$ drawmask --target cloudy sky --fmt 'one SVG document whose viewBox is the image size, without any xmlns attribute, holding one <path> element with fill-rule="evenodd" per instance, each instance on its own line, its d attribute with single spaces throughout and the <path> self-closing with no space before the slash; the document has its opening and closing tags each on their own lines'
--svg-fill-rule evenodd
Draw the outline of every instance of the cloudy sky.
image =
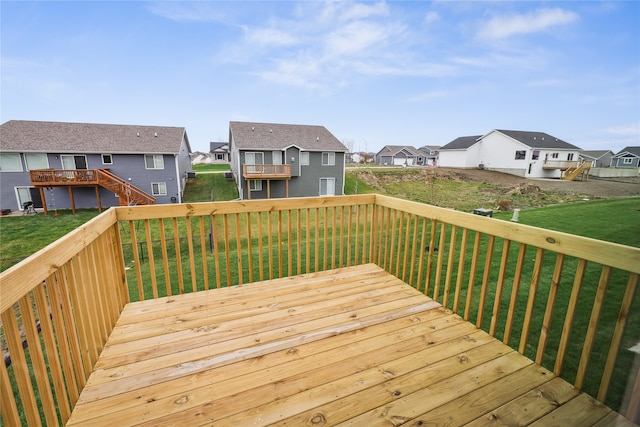
<svg viewBox="0 0 640 427">
<path fill-rule="evenodd" d="M 586 149 L 620 149 L 629 145 L 640 145 L 640 1 L 515 1 L 411 1 L 363 2 L 329 1 L 224 2 L 214 1 L 73 1 L 65 2 L 1 1 L 0 6 L 1 24 L 1 122 L 12 119 L 176 126 L 185 126 L 194 152 L 208 150 L 209 141 L 227 141 L 230 120 L 322 125 L 356 150 L 378 151 L 383 145 L 444 145 L 459 136 L 484 134 L 494 129 L 542 131 Z"/>
</svg>

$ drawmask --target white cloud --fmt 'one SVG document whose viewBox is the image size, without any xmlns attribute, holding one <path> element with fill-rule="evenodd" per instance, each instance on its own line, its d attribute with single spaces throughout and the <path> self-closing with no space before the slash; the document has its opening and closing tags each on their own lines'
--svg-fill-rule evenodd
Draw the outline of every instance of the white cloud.
<svg viewBox="0 0 640 427">
<path fill-rule="evenodd" d="M 343 22 L 351 20 L 356 20 L 376 16 L 387 16 L 389 13 L 389 8 L 385 2 L 369 3 L 356 3 L 341 1 L 328 1 L 323 4 L 323 8 L 319 17 L 320 22 L 326 23 L 338 21 Z"/>
<path fill-rule="evenodd" d="M 241 26 L 245 32 L 245 37 L 248 42 L 264 46 L 288 46 L 296 44 L 298 40 L 295 36 L 280 30 L 273 28 L 253 28 L 246 26 Z"/>
<path fill-rule="evenodd" d="M 371 50 L 386 44 L 393 38 L 401 34 L 404 28 L 397 26 L 382 26 L 371 23 L 360 21 L 356 21 L 339 28 L 327 35 L 324 42 L 327 56 L 333 57 L 333 56 L 356 55 L 360 53 L 370 54 Z"/>
<path fill-rule="evenodd" d="M 230 18 L 231 8 L 225 7 L 225 3 L 221 2 L 192 1 L 187 2 L 155 1 L 147 4 L 147 7 L 150 12 L 161 17 L 172 20 L 182 22 L 209 22 L 226 23 L 230 22 Z"/>
<path fill-rule="evenodd" d="M 478 37 L 482 39 L 502 39 L 519 34 L 527 34 L 541 32 L 545 31 L 549 28 L 569 24 L 576 21 L 580 18 L 576 13 L 558 8 L 552 9 L 540 9 L 526 14 L 498 16 L 491 19 L 481 27 L 478 33 Z"/>
<path fill-rule="evenodd" d="M 425 15 L 424 22 L 427 25 L 437 21 L 440 20 L 440 16 L 437 12 L 431 11 Z"/>
</svg>

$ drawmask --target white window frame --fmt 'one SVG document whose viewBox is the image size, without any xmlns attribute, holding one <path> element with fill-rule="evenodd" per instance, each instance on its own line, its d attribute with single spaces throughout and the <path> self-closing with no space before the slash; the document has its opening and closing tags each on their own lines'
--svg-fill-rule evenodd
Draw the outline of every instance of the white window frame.
<svg viewBox="0 0 640 427">
<path fill-rule="evenodd" d="M 164 169 L 164 160 L 163 155 L 159 154 L 145 154 L 144 157 L 145 169 L 150 170 L 160 170 Z M 152 157 L 153 161 L 153 167 L 148 167 L 148 164 L 147 159 Z"/>
<path fill-rule="evenodd" d="M 61 163 L 63 169 L 68 170 L 75 170 L 77 169 L 76 164 L 76 157 L 82 157 L 84 158 L 85 170 L 88 169 L 88 162 L 86 156 L 87 155 L 60 155 L 60 159 Z M 66 168 L 65 165 L 65 160 L 66 158 L 67 163 L 71 160 L 73 164 L 71 168 Z"/>
<path fill-rule="evenodd" d="M 567 160 L 569 161 L 573 161 L 574 153 L 568 153 L 567 156 Z"/>
<path fill-rule="evenodd" d="M 325 166 L 334 166 L 335 164 L 335 152 L 322 152 L 322 165 Z M 325 164 L 325 153 L 327 156 L 327 161 Z"/>
<path fill-rule="evenodd" d="M 0 172 L 22 172 L 24 171 L 21 158 L 20 153 L 0 153 L 0 167 Z M 7 158 L 12 157 L 11 161 L 13 164 L 7 169 L 6 160 L 3 162 L 1 158 L 9 159 Z M 12 167 L 19 165 L 19 169 Z M 17 159 L 17 163 L 15 162 Z"/>
<path fill-rule="evenodd" d="M 105 154 L 101 154 L 101 158 L 102 164 L 109 165 L 113 165 L 113 156 L 112 154 L 108 154 L 104 153 Z M 105 156 L 108 156 L 110 160 L 110 162 L 106 162 L 105 160 Z"/>
<path fill-rule="evenodd" d="M 631 157 L 627 157 L 623 158 L 623 164 L 633 164 L 633 158 Z"/>
<path fill-rule="evenodd" d="M 322 196 L 335 196 L 336 181 L 336 177 L 327 177 L 323 178 L 319 178 L 319 195 Z M 332 187 L 332 191 L 330 195 L 328 191 L 327 193 L 323 194 L 322 189 L 322 185 L 323 181 L 325 181 L 327 190 L 329 190 L 329 182 L 333 183 Z"/>
<path fill-rule="evenodd" d="M 49 164 L 48 157 L 46 153 L 24 153 L 25 158 L 25 162 L 27 169 L 28 170 L 49 169 Z M 36 155 L 41 156 L 45 159 L 43 167 L 31 167 L 29 164 L 29 157 L 36 156 Z"/>
<path fill-rule="evenodd" d="M 167 194 L 167 189 L 166 182 L 152 182 L 151 185 L 151 194 L 154 196 L 166 196 Z M 155 191 L 155 188 L 153 188 L 157 186 L 157 191 Z"/>
<path fill-rule="evenodd" d="M 300 154 L 300 165 L 303 166 L 308 166 L 309 164 L 309 152 L 307 151 L 301 151 Z"/>
<path fill-rule="evenodd" d="M 249 185 L 248 187 L 250 191 L 262 191 L 263 189 L 263 187 L 262 180 L 249 180 Z"/>
<path fill-rule="evenodd" d="M 525 160 L 526 158 L 526 150 L 516 150 L 515 155 L 515 160 Z"/>
</svg>

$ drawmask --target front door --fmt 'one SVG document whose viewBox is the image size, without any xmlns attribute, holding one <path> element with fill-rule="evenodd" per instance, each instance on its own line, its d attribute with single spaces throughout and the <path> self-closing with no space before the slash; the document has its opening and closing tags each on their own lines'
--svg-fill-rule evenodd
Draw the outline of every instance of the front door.
<svg viewBox="0 0 640 427">
<path fill-rule="evenodd" d="M 34 208 L 43 208 L 43 202 L 40 193 L 39 189 L 32 187 L 17 187 L 16 190 L 18 201 L 19 208 L 23 210 L 24 203 L 31 201 L 34 205 L 33 204 Z"/>
</svg>

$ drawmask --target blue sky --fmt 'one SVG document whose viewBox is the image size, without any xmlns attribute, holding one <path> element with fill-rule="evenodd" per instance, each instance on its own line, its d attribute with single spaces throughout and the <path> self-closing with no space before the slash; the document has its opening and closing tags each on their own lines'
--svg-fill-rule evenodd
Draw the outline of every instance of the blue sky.
<svg viewBox="0 0 640 427">
<path fill-rule="evenodd" d="M 378 151 L 383 145 L 443 145 L 460 136 L 485 134 L 493 129 L 542 131 L 586 149 L 610 149 L 615 152 L 628 145 L 640 145 L 640 1 L 584 2 L 472 1 L 303 2 L 131 1 L 61 2 L 1 1 L 1 122 L 11 119 L 177 126 L 185 126 L 194 152 L 208 150 L 209 141 L 227 140 L 230 120 L 322 125 L 355 150 Z"/>
</svg>

